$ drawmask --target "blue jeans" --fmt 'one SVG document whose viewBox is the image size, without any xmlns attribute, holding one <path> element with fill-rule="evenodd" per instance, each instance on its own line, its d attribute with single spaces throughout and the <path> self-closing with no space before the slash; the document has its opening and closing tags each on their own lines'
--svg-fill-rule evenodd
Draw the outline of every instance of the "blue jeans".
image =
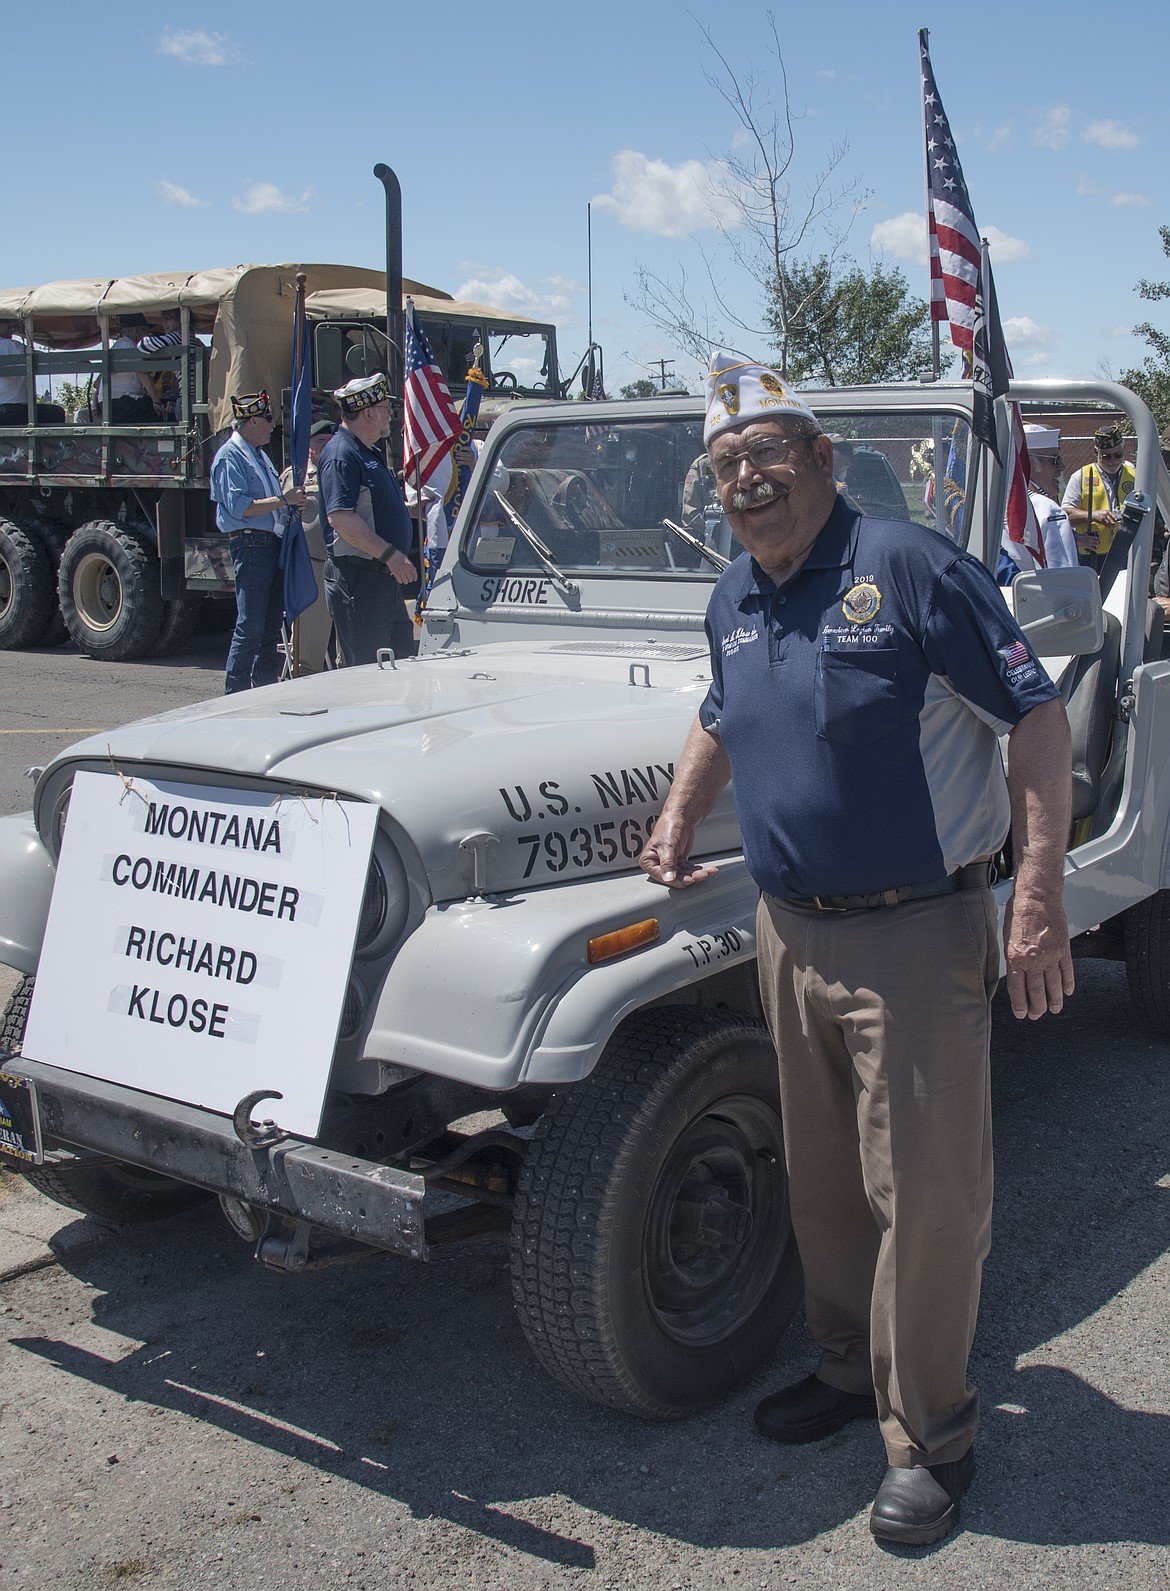
<svg viewBox="0 0 1170 1591">
<path fill-rule="evenodd" d="M 280 541 L 275 535 L 261 532 L 246 532 L 230 540 L 230 553 L 235 571 L 237 617 L 226 665 L 225 694 L 274 683 L 279 675 L 278 643 L 283 619 L 283 576 L 279 566 Z"/>
</svg>

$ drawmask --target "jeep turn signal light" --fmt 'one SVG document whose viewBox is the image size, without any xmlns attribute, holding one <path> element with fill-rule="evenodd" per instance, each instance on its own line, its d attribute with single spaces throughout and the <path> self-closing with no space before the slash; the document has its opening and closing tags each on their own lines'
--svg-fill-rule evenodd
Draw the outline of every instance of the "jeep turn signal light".
<svg viewBox="0 0 1170 1591">
<path fill-rule="evenodd" d="M 660 936 L 659 920 L 652 918 L 622 928 L 588 941 L 587 952 L 589 964 L 596 964 L 610 960 L 644 945 L 656 942 Z"/>
</svg>

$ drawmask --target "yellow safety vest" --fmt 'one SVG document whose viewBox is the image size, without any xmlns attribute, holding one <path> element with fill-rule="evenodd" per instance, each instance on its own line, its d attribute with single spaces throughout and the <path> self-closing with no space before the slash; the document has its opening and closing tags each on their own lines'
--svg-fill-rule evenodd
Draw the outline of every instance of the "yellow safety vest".
<svg viewBox="0 0 1170 1591">
<path fill-rule="evenodd" d="M 1099 466 L 1094 463 L 1081 468 L 1081 508 L 1092 510 L 1092 526 L 1077 527 L 1076 536 L 1078 548 L 1082 554 L 1102 556 L 1108 552 L 1114 536 L 1114 527 L 1100 522 L 1103 515 L 1115 507 L 1120 510 L 1135 483 L 1136 473 L 1133 465 L 1127 461 L 1122 463 L 1117 485 L 1116 504 L 1111 503 L 1108 491 Z M 1098 538 L 1096 547 L 1089 545 L 1085 538 L 1090 528 Z"/>
</svg>

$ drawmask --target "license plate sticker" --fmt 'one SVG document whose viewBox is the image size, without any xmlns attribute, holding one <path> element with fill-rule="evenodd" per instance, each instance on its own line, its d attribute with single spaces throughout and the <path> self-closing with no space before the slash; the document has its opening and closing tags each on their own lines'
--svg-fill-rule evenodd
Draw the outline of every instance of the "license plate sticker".
<svg viewBox="0 0 1170 1591">
<path fill-rule="evenodd" d="M 43 1155 L 36 1085 L 29 1079 L 0 1071 L 0 1153 L 23 1164 L 40 1165 L 43 1160 Z"/>
</svg>

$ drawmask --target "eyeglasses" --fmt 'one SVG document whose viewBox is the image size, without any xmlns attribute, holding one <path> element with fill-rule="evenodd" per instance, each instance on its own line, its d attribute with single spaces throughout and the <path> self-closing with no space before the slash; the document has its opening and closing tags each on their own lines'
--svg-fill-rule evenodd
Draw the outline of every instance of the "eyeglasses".
<svg viewBox="0 0 1170 1591">
<path fill-rule="evenodd" d="M 1113 448 L 1098 448 L 1099 457 L 1103 460 L 1124 459 L 1124 446 Z"/>
<path fill-rule="evenodd" d="M 1043 465 L 1050 464 L 1058 468 L 1063 467 L 1063 460 L 1060 453 L 1052 454 L 1033 454 L 1030 455 L 1034 463 Z"/>
<path fill-rule="evenodd" d="M 721 455 L 718 459 L 712 460 L 712 467 L 717 483 L 723 485 L 733 483 L 738 477 L 742 461 L 746 458 L 754 470 L 765 472 L 783 465 L 799 443 L 788 439 L 770 438 L 756 440 L 745 449 L 735 453 Z"/>
</svg>

